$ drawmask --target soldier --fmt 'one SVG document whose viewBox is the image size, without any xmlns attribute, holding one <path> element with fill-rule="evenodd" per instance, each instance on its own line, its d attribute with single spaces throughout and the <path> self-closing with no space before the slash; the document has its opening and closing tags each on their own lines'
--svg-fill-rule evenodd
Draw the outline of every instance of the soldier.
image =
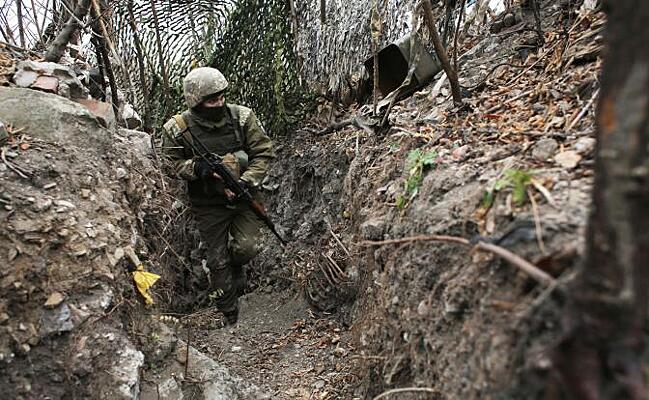
<svg viewBox="0 0 649 400">
<path fill-rule="evenodd" d="M 274 155 L 272 143 L 252 110 L 246 107 L 225 102 L 225 92 L 229 84 L 220 71 L 214 68 L 203 67 L 192 70 L 183 81 L 184 98 L 189 109 L 175 116 L 164 125 L 163 151 L 172 161 L 178 176 L 188 181 L 187 188 L 192 210 L 203 242 L 207 248 L 207 263 L 209 271 L 210 298 L 215 299 L 218 307 L 223 313 L 228 324 L 236 323 L 238 316 L 237 300 L 245 288 L 245 273 L 243 266 L 257 254 L 261 223 L 254 213 L 244 204 L 237 202 L 233 193 L 224 187 L 220 177 L 209 168 L 207 162 L 193 153 L 187 141 L 192 141 L 192 135 L 205 144 L 210 151 L 222 157 L 224 163 L 256 197 L 256 189 L 260 184 Z"/>
</svg>

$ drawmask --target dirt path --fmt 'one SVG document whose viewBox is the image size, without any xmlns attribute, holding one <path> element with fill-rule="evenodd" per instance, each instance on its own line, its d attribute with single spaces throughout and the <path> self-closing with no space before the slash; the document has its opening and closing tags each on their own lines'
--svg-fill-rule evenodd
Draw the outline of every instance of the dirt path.
<svg viewBox="0 0 649 400">
<path fill-rule="evenodd" d="M 201 329 L 195 332 L 194 346 L 234 373 L 263 389 L 274 399 L 320 399 L 353 398 L 343 392 L 343 388 L 358 379 L 350 371 L 350 364 L 346 361 L 354 351 L 349 345 L 350 333 L 331 317 L 318 318 L 311 311 L 300 295 L 281 293 L 253 293 L 242 297 L 240 320 L 236 326 L 223 329 Z"/>
</svg>

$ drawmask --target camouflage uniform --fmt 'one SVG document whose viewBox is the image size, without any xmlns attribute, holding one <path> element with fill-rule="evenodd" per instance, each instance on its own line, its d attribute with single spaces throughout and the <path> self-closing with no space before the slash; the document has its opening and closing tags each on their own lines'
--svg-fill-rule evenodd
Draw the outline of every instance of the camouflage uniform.
<svg viewBox="0 0 649 400">
<path fill-rule="evenodd" d="M 196 156 L 186 142 L 191 139 L 183 130 L 188 129 L 213 153 L 220 155 L 237 178 L 241 171 L 240 179 L 246 183 L 256 198 L 256 189 L 260 184 L 274 155 L 272 143 L 252 110 L 244 106 L 227 104 L 221 119 L 205 119 L 193 109 L 205 96 L 223 90 L 223 83 L 218 80 L 220 73 L 216 74 L 216 85 L 209 85 L 209 80 L 215 81 L 213 68 L 199 68 L 194 81 L 187 82 L 196 69 L 185 78 L 185 96 L 189 109 L 182 113 L 182 118 L 174 117 L 164 125 L 163 152 L 174 164 L 177 175 L 188 181 L 188 194 L 201 237 L 207 248 L 207 261 L 211 290 L 221 311 L 236 318 L 237 298 L 245 285 L 245 278 L 242 266 L 257 254 L 261 223 L 254 213 L 244 204 L 238 202 L 230 203 L 224 195 L 222 183 L 212 180 L 206 181 L 196 176 L 195 171 Z M 207 85 L 203 85 L 204 80 L 208 80 Z"/>
</svg>

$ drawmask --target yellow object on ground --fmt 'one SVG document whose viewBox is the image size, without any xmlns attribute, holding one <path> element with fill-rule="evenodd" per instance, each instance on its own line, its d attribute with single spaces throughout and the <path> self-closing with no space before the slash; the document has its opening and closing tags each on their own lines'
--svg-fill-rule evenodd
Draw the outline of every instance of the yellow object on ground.
<svg viewBox="0 0 649 400">
<path fill-rule="evenodd" d="M 149 290 L 155 283 L 160 277 L 159 275 L 145 271 L 144 267 L 141 263 L 133 273 L 133 278 L 136 284 L 139 291 L 144 298 L 147 305 L 153 304 L 153 300 L 149 291 Z"/>
</svg>

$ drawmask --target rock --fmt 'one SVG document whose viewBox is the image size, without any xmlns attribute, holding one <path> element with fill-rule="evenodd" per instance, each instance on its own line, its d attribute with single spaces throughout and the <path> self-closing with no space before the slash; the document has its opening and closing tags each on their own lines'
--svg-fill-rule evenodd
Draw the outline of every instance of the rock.
<svg viewBox="0 0 649 400">
<path fill-rule="evenodd" d="M 31 209 L 34 211 L 39 212 L 43 212 L 47 210 L 51 207 L 53 203 L 52 199 L 48 198 L 40 198 L 35 201 L 35 203 L 31 205 Z"/>
<path fill-rule="evenodd" d="M 564 168 L 568 169 L 572 169 L 576 167 L 582 158 L 579 154 L 574 151 L 569 150 L 558 154 L 554 157 L 555 162 Z"/>
<path fill-rule="evenodd" d="M 105 128 L 112 129 L 115 127 L 115 116 L 113 108 L 111 104 L 106 102 L 102 102 L 97 100 L 91 99 L 76 99 L 75 101 L 81 104 L 87 108 L 100 122 Z"/>
<path fill-rule="evenodd" d="M 128 176 L 128 172 L 123 168 L 120 167 L 116 168 L 116 178 L 119 180 L 123 179 Z"/>
<path fill-rule="evenodd" d="M 49 62 L 22 61 L 17 64 L 15 73 L 13 79 L 17 86 L 24 88 L 32 88 L 38 90 L 44 90 L 68 98 L 86 98 L 90 95 L 88 90 L 77 77 L 73 70 L 69 67 L 60 64 Z"/>
<path fill-rule="evenodd" d="M 364 239 L 369 240 L 381 240 L 383 237 L 386 222 L 384 218 L 373 218 L 362 223 L 360 227 L 361 234 Z"/>
<path fill-rule="evenodd" d="M 130 400 L 139 398 L 140 388 L 140 370 L 144 364 L 144 356 L 142 352 L 138 351 L 128 339 L 123 338 L 122 345 L 116 353 L 116 358 L 109 374 L 114 380 L 114 388 L 112 396 L 106 398 Z"/>
<path fill-rule="evenodd" d="M 55 200 L 54 203 L 56 206 L 61 207 L 67 209 L 75 209 L 76 207 L 76 205 L 66 200 Z"/>
<path fill-rule="evenodd" d="M 469 151 L 469 145 L 464 145 L 453 150 L 452 153 L 452 158 L 456 161 L 463 161 L 467 158 Z"/>
<path fill-rule="evenodd" d="M 140 117 L 131 105 L 127 103 L 123 104 L 123 109 L 121 113 L 120 124 L 122 126 L 124 126 L 129 129 L 136 129 L 142 126 L 142 120 Z"/>
<path fill-rule="evenodd" d="M 157 388 L 158 393 L 156 393 L 157 397 L 161 400 L 183 400 L 184 396 L 182 390 L 179 386 L 175 378 L 171 376 L 171 378 L 165 380 L 159 384 Z"/>
<path fill-rule="evenodd" d="M 57 183 L 51 182 L 53 183 L 49 183 L 43 186 L 43 189 L 47 190 L 53 188 L 57 186 Z"/>
<path fill-rule="evenodd" d="M 5 312 L 1 313 L 0 314 L 0 325 L 5 324 L 10 318 L 10 316 Z"/>
<path fill-rule="evenodd" d="M 71 331 L 75 327 L 72 317 L 71 311 L 69 307 L 66 303 L 59 304 L 59 306 L 52 310 L 46 310 L 41 317 L 41 335 L 46 336 L 53 334 Z"/>
<path fill-rule="evenodd" d="M 559 146 L 558 142 L 554 139 L 549 138 L 545 138 L 536 142 L 532 150 L 532 156 L 536 159 L 541 161 L 545 161 L 551 158 L 557 150 Z"/>
<path fill-rule="evenodd" d="M 15 84 L 19 87 L 28 88 L 35 82 L 39 75 L 36 72 L 32 71 L 21 70 L 16 73 L 13 78 Z"/>
<path fill-rule="evenodd" d="M 151 141 L 151 137 L 145 132 L 134 130 L 120 128 L 119 133 L 130 141 L 132 148 L 136 150 L 140 154 L 147 157 L 153 155 L 153 151 Z"/>
<path fill-rule="evenodd" d="M 26 218 L 28 219 L 16 219 L 10 222 L 10 225 L 16 233 L 20 234 L 24 234 L 32 232 L 38 232 L 42 230 L 43 226 L 43 221 L 36 219 Z"/>
<path fill-rule="evenodd" d="M 59 81 L 56 77 L 46 76 L 39 76 L 34 83 L 33 82 L 30 88 L 56 94 L 58 90 L 59 85 Z"/>
<path fill-rule="evenodd" d="M 4 124 L 1 120 L 0 122 L 0 144 L 4 143 L 7 139 L 8 141 L 8 133 Z"/>
<path fill-rule="evenodd" d="M 583 156 L 587 156 L 593 153 L 595 149 L 596 143 L 596 139 L 589 137 L 583 137 L 578 139 L 574 146 L 574 150 L 579 154 Z"/>
<path fill-rule="evenodd" d="M 241 399 L 269 399 L 268 394 L 262 392 L 260 389 L 250 382 L 232 374 L 225 368 L 194 348 L 190 346 L 190 366 L 193 376 L 200 376 L 203 382 L 199 384 L 203 390 L 203 395 L 205 399 L 218 400 Z M 177 352 L 184 351 L 185 344 L 180 344 L 177 348 Z"/>
<path fill-rule="evenodd" d="M 57 307 L 64 301 L 65 297 L 62 293 L 58 292 L 53 292 L 48 298 L 44 305 L 47 308 L 53 308 Z"/>
<path fill-rule="evenodd" d="M 27 127 L 27 133 L 32 136 L 49 141 L 75 145 L 97 153 L 110 144 L 110 133 L 88 109 L 80 104 L 53 94 L 28 89 L 18 88 L 0 87 L 0 119 L 7 124 L 15 126 Z"/>
</svg>

